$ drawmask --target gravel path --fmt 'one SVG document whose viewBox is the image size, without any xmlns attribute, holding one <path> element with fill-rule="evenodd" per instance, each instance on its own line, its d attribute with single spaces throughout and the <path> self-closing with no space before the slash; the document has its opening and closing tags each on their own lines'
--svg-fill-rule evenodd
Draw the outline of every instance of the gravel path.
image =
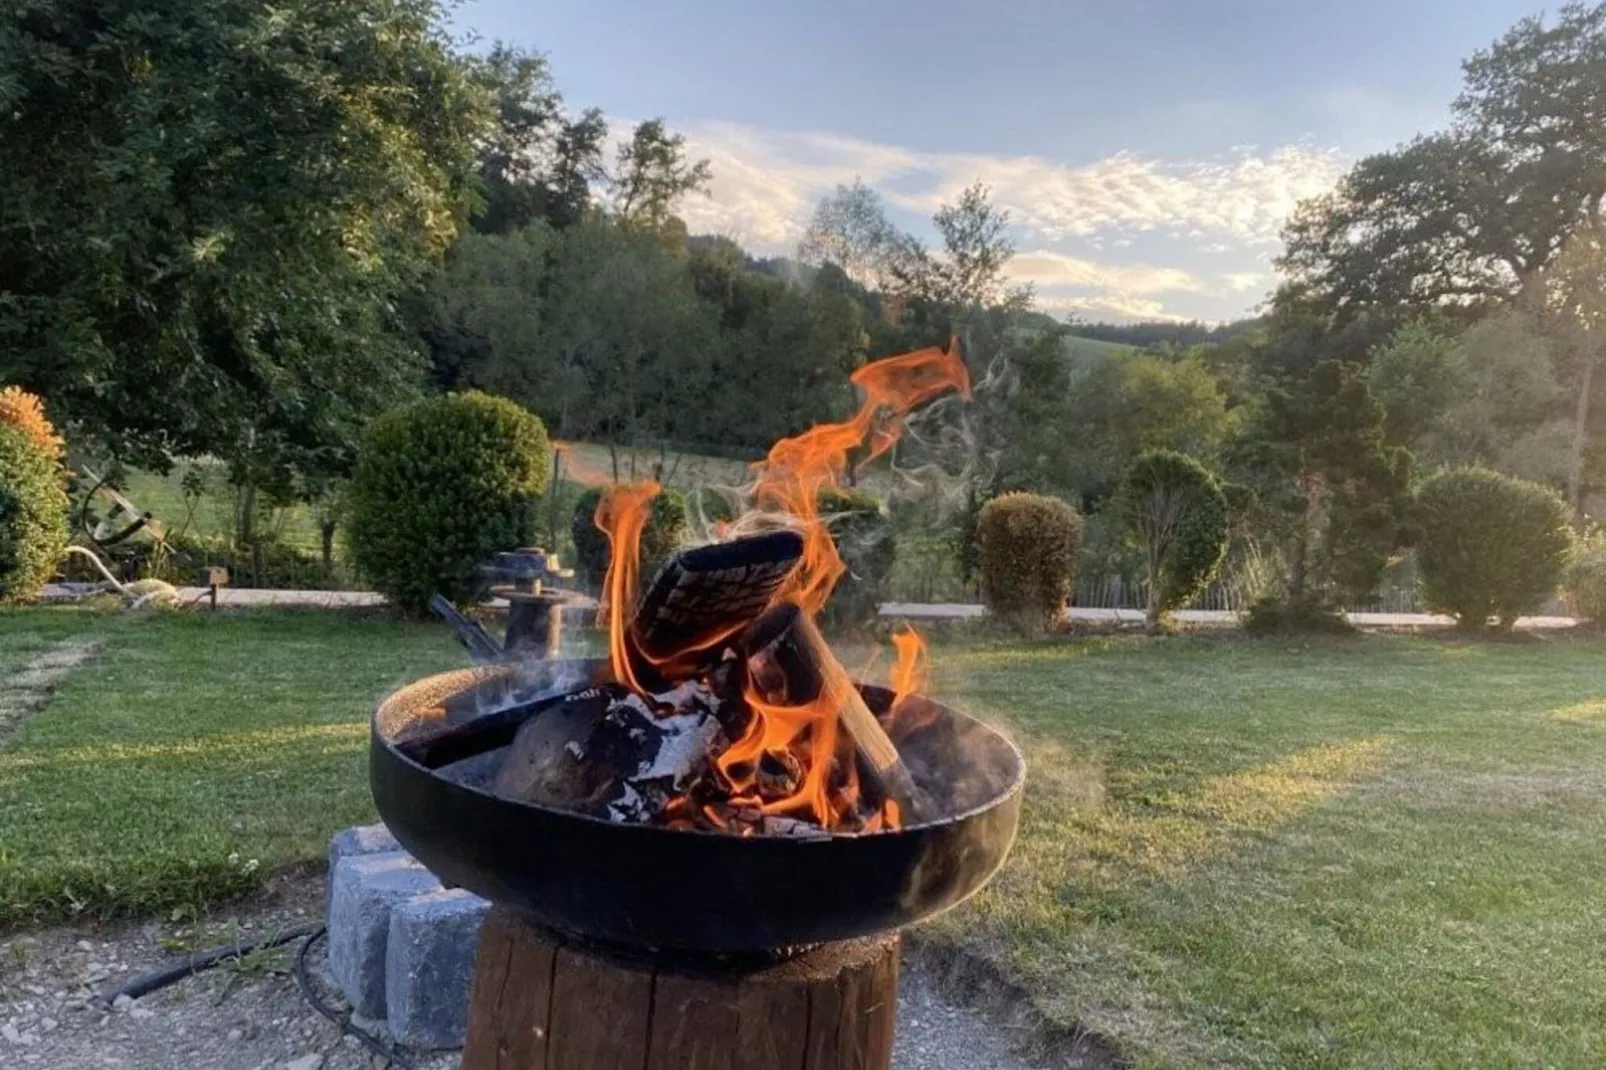
<svg viewBox="0 0 1606 1070">
<path fill-rule="evenodd" d="M 279 882 L 263 900 L 195 922 L 147 922 L 110 927 L 70 926 L 0 938 L 0 1068 L 165 1070 L 378 1070 L 384 1065 L 306 1005 L 289 971 L 293 946 L 215 969 L 109 1011 L 90 1001 L 95 993 L 165 964 L 175 955 L 254 938 L 314 919 L 322 907 L 322 879 L 302 878 Z M 1013 1052 L 1018 1029 L 991 1024 L 989 1019 L 946 998 L 924 972 L 905 968 L 900 993 L 900 1017 L 893 1065 L 896 1070 L 1047 1070 L 1067 1064 L 1026 1060 Z M 456 1051 L 414 1057 L 421 1070 L 451 1070 L 459 1064 Z"/>
</svg>

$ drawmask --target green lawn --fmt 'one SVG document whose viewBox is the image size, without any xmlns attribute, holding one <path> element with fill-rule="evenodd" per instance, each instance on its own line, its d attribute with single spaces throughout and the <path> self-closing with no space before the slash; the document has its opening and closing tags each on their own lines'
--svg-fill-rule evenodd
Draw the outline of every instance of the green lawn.
<svg viewBox="0 0 1606 1070">
<path fill-rule="evenodd" d="M 0 670 L 12 670 L 54 638 L 96 638 L 101 644 L 95 660 L 75 670 L 0 748 L 0 927 L 87 912 L 97 916 L 190 907 L 257 887 L 267 871 L 321 857 L 334 829 L 372 819 L 365 774 L 366 714 L 379 694 L 415 675 L 458 664 L 464 659 L 444 628 L 374 619 L 362 620 L 314 611 L 264 613 L 109 615 L 70 610 L 27 610 L 0 614 Z"/>
<path fill-rule="evenodd" d="M 939 688 L 976 712 L 1011 720 L 1033 763 L 1022 835 L 1005 873 L 972 904 L 938 922 L 932 935 L 983 950 L 1024 981 L 1050 1016 L 1106 1034 L 1144 1066 L 1385 1067 L 1606 1066 L 1606 650 L 1587 644 L 1482 645 L 1374 636 L 1304 651 L 1276 643 L 1130 640 L 942 651 Z"/>
<path fill-rule="evenodd" d="M 1606 1064 L 1606 649 L 1582 641 L 1489 645 L 1426 639 L 1371 637 L 1304 648 L 1273 642 L 1121 638 L 1030 644 L 939 643 L 937 692 L 965 708 L 1008 722 L 1032 761 L 1023 831 L 1010 862 L 989 891 L 923 931 L 995 959 L 1024 984 L 1047 1015 L 1103 1034 L 1142 1067 L 1593 1067 Z M 0 671 L 13 670 L 56 641 L 97 637 L 102 646 L 0 750 L 0 927 L 65 916 L 183 908 L 253 888 L 266 869 L 320 859 L 331 831 L 371 817 L 363 768 L 366 713 L 374 697 L 405 678 L 462 661 L 441 628 L 313 614 L 107 616 L 38 610 L 0 615 Z"/>
</svg>

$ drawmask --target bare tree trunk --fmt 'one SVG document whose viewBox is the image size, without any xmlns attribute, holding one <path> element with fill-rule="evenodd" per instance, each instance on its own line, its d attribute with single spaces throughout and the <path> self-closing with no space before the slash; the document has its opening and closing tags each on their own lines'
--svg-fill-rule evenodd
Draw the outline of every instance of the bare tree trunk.
<svg viewBox="0 0 1606 1070">
<path fill-rule="evenodd" d="M 1573 511 L 1575 523 L 1582 524 L 1584 517 L 1582 496 L 1585 462 L 1588 440 L 1588 424 L 1595 360 L 1591 355 L 1585 363 L 1576 404 L 1568 483 L 1569 501 Z"/>
<path fill-rule="evenodd" d="M 256 488 L 254 483 L 246 482 L 239 485 L 236 502 L 235 531 L 236 545 L 242 548 L 252 545 L 255 540 L 255 510 Z"/>
<path fill-rule="evenodd" d="M 562 475 L 563 455 L 561 451 L 554 450 L 549 489 L 547 516 L 547 538 L 545 546 L 549 552 L 555 552 L 557 545 L 556 529 L 557 519 L 557 498 L 558 486 Z"/>
<path fill-rule="evenodd" d="M 325 577 L 332 577 L 333 567 L 333 544 L 337 526 L 334 518 L 326 518 L 320 521 L 320 535 L 322 566 Z"/>
</svg>

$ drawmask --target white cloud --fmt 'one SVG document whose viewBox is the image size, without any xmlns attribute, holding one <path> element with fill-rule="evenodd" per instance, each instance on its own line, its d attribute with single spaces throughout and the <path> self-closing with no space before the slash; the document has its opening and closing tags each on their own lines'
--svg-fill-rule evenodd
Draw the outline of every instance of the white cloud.
<svg viewBox="0 0 1606 1070">
<path fill-rule="evenodd" d="M 1159 160 L 1125 152 L 1083 164 L 1066 164 L 1037 157 L 928 152 L 828 133 L 775 131 L 736 123 L 707 122 L 684 127 L 693 154 L 712 161 L 711 196 L 684 202 L 682 212 L 692 232 L 722 232 L 757 252 L 789 254 L 801 237 L 816 202 L 836 186 L 861 179 L 897 208 L 926 217 L 975 180 L 989 185 L 994 202 L 1010 210 L 1021 236 L 1035 248 L 1016 257 L 1011 274 L 1039 286 L 1041 306 L 1053 308 L 1062 297 L 1077 308 L 1129 318 L 1171 317 L 1154 295 L 1184 293 L 1219 298 L 1223 317 L 1243 311 L 1241 297 L 1268 281 L 1261 268 L 1283 222 L 1299 200 L 1325 191 L 1336 180 L 1343 162 L 1335 151 L 1296 143 L 1267 151 L 1241 147 L 1213 160 Z M 1223 256 L 1222 273 L 1205 280 L 1177 266 L 1095 262 L 1050 247 L 1065 244 L 1119 258 L 1153 257 L 1156 245 Z"/>
<path fill-rule="evenodd" d="M 1041 290 L 1061 288 L 1090 288 L 1114 290 L 1129 294 L 1192 293 L 1205 292 L 1206 286 L 1194 275 L 1178 268 L 1100 263 L 1046 250 L 1035 250 L 1018 254 L 1009 264 L 1009 274 L 1015 281 L 1030 282 Z"/>
<path fill-rule="evenodd" d="M 1083 297 L 1059 295 L 1039 296 L 1036 306 L 1047 312 L 1073 312 L 1085 318 L 1110 319 L 1116 321 L 1159 321 L 1182 322 L 1194 318 L 1169 312 L 1160 301 L 1114 294 L 1103 294 Z"/>
<path fill-rule="evenodd" d="M 1231 237 L 1239 243 L 1274 243 L 1281 224 L 1300 199 L 1322 192 L 1336 180 L 1342 162 L 1335 151 L 1294 144 L 1266 152 L 1240 148 L 1220 160 L 1164 161 L 1121 153 L 1085 164 L 1069 165 L 1036 157 L 924 152 L 827 133 L 783 132 L 723 122 L 695 124 L 685 130 L 694 153 L 710 158 L 714 172 L 711 199 L 688 205 L 688 223 L 713 225 L 778 250 L 797 239 L 815 202 L 836 185 L 858 178 L 875 187 L 897 178 L 897 190 L 884 194 L 890 203 L 926 216 L 977 179 L 988 185 L 996 202 L 1009 209 L 1026 233 L 1049 241 L 1109 232 L 1127 233 L 1156 231 L 1185 236 Z"/>
</svg>

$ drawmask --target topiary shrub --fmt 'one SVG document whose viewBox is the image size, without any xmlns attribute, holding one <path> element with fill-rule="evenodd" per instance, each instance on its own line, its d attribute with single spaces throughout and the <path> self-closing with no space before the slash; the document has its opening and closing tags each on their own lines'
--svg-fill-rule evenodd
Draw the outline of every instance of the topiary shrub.
<svg viewBox="0 0 1606 1070">
<path fill-rule="evenodd" d="M 1283 596 L 1258 598 L 1242 616 L 1241 625 L 1245 633 L 1259 637 L 1276 637 L 1321 635 L 1346 636 L 1355 634 L 1356 630 L 1344 614 L 1318 598 L 1291 599 Z"/>
<path fill-rule="evenodd" d="M 847 570 L 838 582 L 825 611 L 828 623 L 834 626 L 865 625 L 874 622 L 894 566 L 897 543 L 891 520 L 881 499 L 873 494 L 855 489 L 827 488 L 818 495 L 817 504 L 820 514 L 826 521 Z"/>
<path fill-rule="evenodd" d="M 1569 613 L 1582 620 L 1601 626 L 1606 625 L 1606 538 L 1597 532 L 1580 542 L 1571 556 L 1563 578 L 1563 597 Z"/>
<path fill-rule="evenodd" d="M 1217 478 L 1191 457 L 1173 451 L 1159 450 L 1142 454 L 1129 471 L 1122 485 L 1120 513 L 1129 531 L 1134 535 L 1142 553 L 1148 589 L 1146 623 L 1151 631 L 1158 629 L 1165 618 L 1204 588 L 1222 562 L 1228 539 L 1229 505 Z"/>
<path fill-rule="evenodd" d="M 1563 576 L 1561 594 L 1568 613 L 1583 622 L 1606 627 L 1606 529 L 1592 525 L 1575 538 Z"/>
<path fill-rule="evenodd" d="M 685 494 L 674 488 L 662 488 L 652 501 L 650 517 L 642 532 L 640 577 L 645 581 L 650 579 L 664 560 L 688 539 L 690 528 L 690 510 Z M 577 499 L 571 522 L 571 534 L 575 548 L 575 569 L 589 585 L 598 586 L 605 575 L 610 561 L 610 549 L 607 537 L 595 524 L 595 512 L 604 492 L 601 488 L 589 488 Z"/>
<path fill-rule="evenodd" d="M 1061 500 L 1023 492 L 1009 492 L 991 500 L 980 510 L 977 525 L 983 599 L 991 613 L 1002 621 L 1026 631 L 1039 631 L 1057 620 L 1072 591 L 1076 556 L 1082 531 L 1082 520 L 1075 510 Z"/>
<path fill-rule="evenodd" d="M 0 601 L 13 602 L 32 599 L 54 573 L 66 551 L 68 540 L 68 502 L 62 465 L 27 434 L 11 425 L 0 424 Z"/>
<path fill-rule="evenodd" d="M 397 606 L 421 612 L 436 591 L 457 603 L 469 602 L 483 584 L 475 568 L 493 553 L 529 543 L 538 501 L 547 484 L 550 462 L 548 437 L 540 420 L 513 402 L 476 392 L 432 398 L 393 411 L 372 422 L 362 446 L 350 492 L 348 539 L 356 568 Z"/>
<path fill-rule="evenodd" d="M 1471 466 L 1441 473 L 1424 482 L 1417 492 L 1417 518 L 1421 531 L 1417 554 L 1428 606 L 1455 616 L 1462 630 L 1483 630 L 1492 616 L 1501 630 L 1509 630 L 1519 615 L 1538 609 L 1558 588 L 1572 543 L 1567 507 L 1560 496 L 1545 486 Z"/>
</svg>

